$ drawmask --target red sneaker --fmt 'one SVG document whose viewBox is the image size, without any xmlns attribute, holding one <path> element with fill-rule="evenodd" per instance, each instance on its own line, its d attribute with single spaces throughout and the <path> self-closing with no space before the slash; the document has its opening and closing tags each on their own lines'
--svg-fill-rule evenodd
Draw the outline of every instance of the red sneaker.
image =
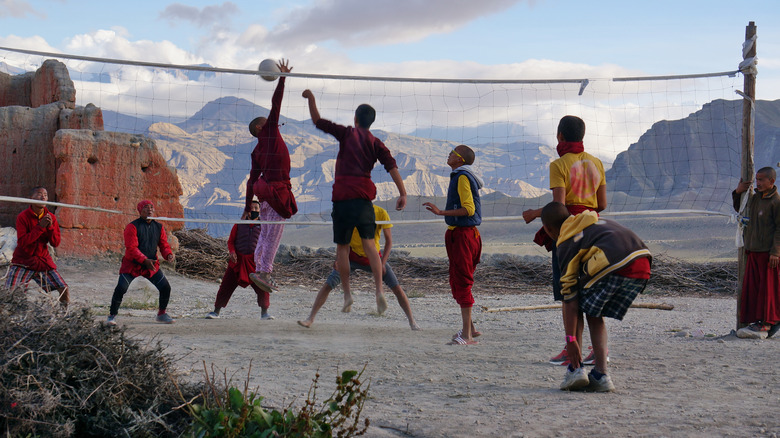
<svg viewBox="0 0 780 438">
<path fill-rule="evenodd" d="M 588 347 L 590 351 L 588 355 L 583 361 L 583 365 L 587 365 L 590 366 L 595 365 L 595 355 L 592 346 Z M 607 362 L 609 362 L 609 358 L 607 355 Z"/>
<path fill-rule="evenodd" d="M 565 347 L 561 352 L 561 353 L 556 356 L 552 357 L 548 362 L 554 365 L 569 365 L 569 361 L 567 351 Z"/>
</svg>

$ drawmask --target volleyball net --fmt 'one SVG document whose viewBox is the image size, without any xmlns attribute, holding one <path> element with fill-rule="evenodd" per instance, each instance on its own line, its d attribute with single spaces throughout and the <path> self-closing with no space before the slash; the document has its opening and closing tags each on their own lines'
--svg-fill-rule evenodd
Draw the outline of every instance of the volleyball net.
<svg viewBox="0 0 780 438">
<path fill-rule="evenodd" d="M 427 212 L 421 203 L 431 201 L 443 207 L 449 181 L 448 151 L 463 143 L 477 152 L 473 167 L 486 184 L 481 192 L 484 221 L 516 225 L 525 209 L 540 207 L 550 201 L 549 165 L 556 157 L 556 127 L 562 115 L 579 115 L 586 122 L 585 150 L 601 159 L 607 172 L 608 215 L 677 215 L 690 213 L 731 216 L 731 192 L 740 174 L 742 99 L 736 94 L 742 79 L 739 70 L 680 76 L 622 78 L 580 78 L 560 80 L 454 79 L 339 76 L 299 73 L 297 68 L 286 79 L 280 130 L 290 152 L 292 186 L 300 212 L 286 223 L 318 229 L 310 233 L 329 236 L 329 230 L 316 226 L 330 222 L 331 196 L 338 141 L 313 127 L 302 91 L 312 89 L 322 117 L 344 125 L 352 125 L 355 107 L 367 102 L 377 110 L 377 118 L 370 130 L 393 152 L 408 193 L 408 206 L 402 213 L 393 210 L 397 189 L 381 165 L 371 175 L 377 187 L 377 203 L 388 209 L 394 225 L 440 223 L 442 219 Z M 243 212 L 246 184 L 251 165 L 250 154 L 256 143 L 246 127 L 253 118 L 267 115 L 276 83 L 262 80 L 257 71 L 101 59 L 0 48 L 0 70 L 11 75 L 35 70 L 47 59 L 55 58 L 64 63 L 76 88 L 77 105 L 93 104 L 102 109 L 105 130 L 138 134 L 153 138 L 160 153 L 178 173 L 187 228 L 206 227 L 216 236 L 225 236 Z"/>
</svg>

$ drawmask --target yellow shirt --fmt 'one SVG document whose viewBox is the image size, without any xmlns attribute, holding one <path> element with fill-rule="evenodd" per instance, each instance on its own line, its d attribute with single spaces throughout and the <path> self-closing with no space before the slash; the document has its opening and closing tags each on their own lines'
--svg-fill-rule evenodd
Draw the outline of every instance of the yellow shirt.
<svg viewBox="0 0 780 438">
<path fill-rule="evenodd" d="M 605 174 L 602 162 L 597 158 L 585 152 L 576 154 L 568 153 L 557 159 L 550 164 L 550 189 L 562 187 L 566 189 L 565 205 L 582 205 L 594 209 L 598 207 L 597 192 L 598 188 L 606 184 Z"/>
<path fill-rule="evenodd" d="M 362 257 L 366 257 L 365 251 L 363 249 L 362 240 L 356 228 L 351 236 L 350 246 L 353 252 Z M 392 227 L 392 224 L 377 224 L 374 238 L 377 252 L 380 252 L 380 236 L 383 229 Z M 388 212 L 379 206 L 373 205 L 376 218 L 375 221 L 388 221 L 390 220 Z"/>
</svg>

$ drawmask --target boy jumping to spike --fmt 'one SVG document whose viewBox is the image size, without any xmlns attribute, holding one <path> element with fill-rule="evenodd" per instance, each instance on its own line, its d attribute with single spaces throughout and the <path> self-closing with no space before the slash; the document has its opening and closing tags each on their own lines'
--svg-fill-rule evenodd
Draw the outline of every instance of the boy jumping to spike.
<svg viewBox="0 0 780 438">
<path fill-rule="evenodd" d="M 279 130 L 279 120 L 285 82 L 285 77 L 281 76 L 272 98 L 272 106 L 268 117 L 257 117 L 249 123 L 249 132 L 259 140 L 251 155 L 252 166 L 246 189 L 245 214 L 249 215 L 252 209 L 252 201 L 256 195 L 260 203 L 259 220 L 278 222 L 262 224 L 254 253 L 256 272 L 249 274 L 250 281 L 269 294 L 279 288 L 271 276 L 274 259 L 280 243 L 284 229 L 284 221 L 297 213 L 297 205 L 291 189 L 290 176 L 291 166 L 289 152 Z M 292 70 L 288 60 L 281 60 L 277 65 L 282 73 L 287 73 Z"/>
<path fill-rule="evenodd" d="M 311 118 L 317 128 L 334 136 L 339 142 L 339 150 L 336 161 L 332 196 L 333 208 L 332 212 L 334 240 L 337 246 L 337 267 L 345 295 L 350 295 L 349 266 L 350 241 L 354 228 L 358 231 L 373 274 L 376 291 L 377 313 L 382 314 L 388 306 L 382 290 L 382 266 L 380 258 L 374 248 L 375 216 L 372 201 L 376 196 L 376 188 L 371 179 L 371 171 L 377 161 L 383 164 L 385 169 L 391 176 L 398 189 L 400 195 L 396 203 L 396 210 L 402 210 L 406 204 L 406 191 L 395 160 L 386 146 L 368 130 L 375 119 L 377 113 L 370 105 L 362 104 L 357 107 L 354 118 L 355 127 L 340 125 L 320 117 L 313 93 L 307 89 L 301 95 L 307 99 Z"/>
</svg>

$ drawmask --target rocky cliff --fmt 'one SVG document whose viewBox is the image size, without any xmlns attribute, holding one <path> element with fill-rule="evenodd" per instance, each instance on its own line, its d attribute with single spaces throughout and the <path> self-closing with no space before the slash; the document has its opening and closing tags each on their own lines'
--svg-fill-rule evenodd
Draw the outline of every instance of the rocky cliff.
<svg viewBox="0 0 780 438">
<path fill-rule="evenodd" d="M 126 224 L 138 216 L 134 206 L 141 199 L 155 200 L 157 216 L 182 217 L 183 211 L 178 199 L 182 192 L 175 170 L 169 167 L 151 139 L 141 136 L 104 131 L 102 111 L 94 105 L 76 106 L 75 89 L 64 64 L 55 60 L 48 60 L 35 72 L 11 76 L 0 72 L 0 193 L 7 196 L 28 197 L 31 188 L 40 185 L 46 187 L 51 201 L 122 211 L 128 214 L 120 215 L 67 208 L 56 209 L 63 237 L 57 254 L 64 255 L 93 256 L 108 251 L 121 252 L 124 246 L 122 232 Z M 27 205 L 4 203 L 0 207 L 0 226 L 14 226 L 16 217 Z M 183 226 L 181 222 L 166 223 L 169 234 Z"/>
</svg>

